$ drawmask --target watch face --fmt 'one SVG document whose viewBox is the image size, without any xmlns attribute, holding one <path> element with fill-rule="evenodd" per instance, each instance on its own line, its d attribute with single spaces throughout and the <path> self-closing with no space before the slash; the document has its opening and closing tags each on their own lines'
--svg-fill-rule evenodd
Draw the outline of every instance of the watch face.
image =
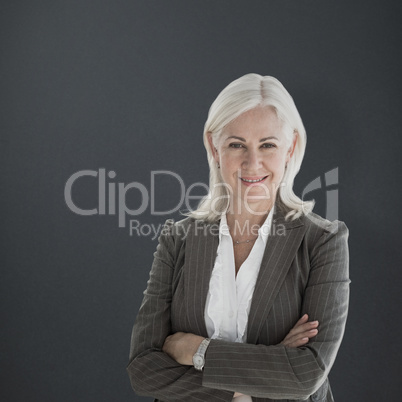
<svg viewBox="0 0 402 402">
<path fill-rule="evenodd" d="M 201 366 L 204 362 L 204 360 L 202 356 L 196 355 L 193 358 L 194 367 L 195 366 Z"/>
</svg>

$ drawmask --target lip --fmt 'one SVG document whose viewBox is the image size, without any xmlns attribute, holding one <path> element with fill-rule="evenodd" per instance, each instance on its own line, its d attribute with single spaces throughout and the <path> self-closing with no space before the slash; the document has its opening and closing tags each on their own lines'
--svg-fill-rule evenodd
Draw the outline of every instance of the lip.
<svg viewBox="0 0 402 402">
<path fill-rule="evenodd" d="M 256 186 L 260 185 L 265 182 L 265 180 L 270 176 L 268 175 L 264 176 L 253 176 L 255 177 L 249 176 L 243 176 L 239 177 L 240 180 L 243 185 L 248 186 Z M 263 179 L 263 180 L 256 182 L 252 183 L 243 181 L 242 179 L 251 180 L 258 180 Z"/>
</svg>

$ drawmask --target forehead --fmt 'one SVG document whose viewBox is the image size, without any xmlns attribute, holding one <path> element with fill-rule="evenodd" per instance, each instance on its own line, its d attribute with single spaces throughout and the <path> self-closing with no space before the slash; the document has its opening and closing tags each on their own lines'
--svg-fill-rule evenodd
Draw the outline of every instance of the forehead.
<svg viewBox="0 0 402 402">
<path fill-rule="evenodd" d="M 282 122 L 277 116 L 276 111 L 270 106 L 258 107 L 254 108 L 243 113 L 227 125 L 226 125 L 221 134 L 228 135 L 241 132 L 243 136 L 249 134 L 249 135 L 261 133 L 271 133 L 280 134 L 282 126 Z"/>
</svg>

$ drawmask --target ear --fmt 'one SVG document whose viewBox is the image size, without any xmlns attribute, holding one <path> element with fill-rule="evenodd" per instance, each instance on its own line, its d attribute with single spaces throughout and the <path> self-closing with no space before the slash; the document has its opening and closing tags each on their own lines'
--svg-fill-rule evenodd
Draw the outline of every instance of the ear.
<svg viewBox="0 0 402 402">
<path fill-rule="evenodd" d="M 298 137 L 298 132 L 295 130 L 293 133 L 293 137 L 292 142 L 289 148 L 287 153 L 286 162 L 290 162 L 289 161 L 293 155 L 297 141 Z"/>
<path fill-rule="evenodd" d="M 207 132 L 207 136 L 208 142 L 214 158 L 217 161 L 215 162 L 219 162 L 219 156 L 218 152 L 213 143 L 212 138 L 212 134 L 211 132 Z"/>
</svg>

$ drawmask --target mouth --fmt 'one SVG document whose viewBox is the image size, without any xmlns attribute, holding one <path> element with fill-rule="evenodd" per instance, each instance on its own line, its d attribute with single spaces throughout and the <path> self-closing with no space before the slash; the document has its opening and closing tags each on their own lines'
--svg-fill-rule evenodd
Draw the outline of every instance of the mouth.
<svg viewBox="0 0 402 402">
<path fill-rule="evenodd" d="M 241 181 L 243 181 L 245 183 L 258 183 L 264 181 L 268 176 L 269 175 L 258 178 L 250 178 L 240 177 Z"/>
</svg>

